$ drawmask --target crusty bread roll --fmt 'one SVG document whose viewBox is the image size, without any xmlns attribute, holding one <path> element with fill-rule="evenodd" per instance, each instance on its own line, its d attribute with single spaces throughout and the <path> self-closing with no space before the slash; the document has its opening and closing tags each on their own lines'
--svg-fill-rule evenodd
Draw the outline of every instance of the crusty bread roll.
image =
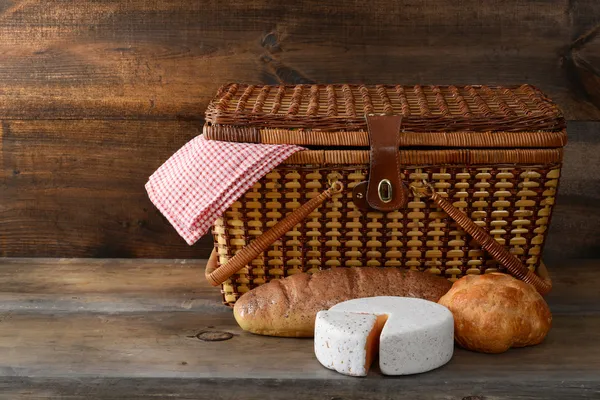
<svg viewBox="0 0 600 400">
<path fill-rule="evenodd" d="M 443 305 L 450 309 L 453 314 L 455 322 L 455 339 L 458 344 L 470 350 L 488 353 L 501 353 L 512 347 L 521 347 L 538 344 L 543 341 L 551 327 L 552 316 L 547 304 L 539 293 L 530 285 L 505 274 L 492 273 L 479 276 L 468 275 L 456 281 L 450 291 L 439 300 L 439 304 Z"/>
<path fill-rule="evenodd" d="M 415 297 L 437 302 L 450 288 L 451 284 L 448 280 L 428 273 L 394 268 L 361 267 L 359 268 L 339 268 L 321 271 L 313 274 L 301 273 L 264 284 L 242 295 L 234 304 L 234 315 L 241 328 L 252 333 L 272 336 L 295 337 L 314 337 L 315 316 L 319 311 L 328 309 L 334 305 L 343 301 L 358 298 L 380 296 L 392 296 Z"/>
</svg>

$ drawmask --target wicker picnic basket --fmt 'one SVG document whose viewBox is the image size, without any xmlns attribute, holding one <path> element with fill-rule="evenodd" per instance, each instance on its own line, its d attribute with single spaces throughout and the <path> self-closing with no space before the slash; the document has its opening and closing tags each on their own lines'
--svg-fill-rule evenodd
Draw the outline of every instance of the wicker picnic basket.
<svg viewBox="0 0 600 400">
<path fill-rule="evenodd" d="M 475 86 L 323 85 L 263 86 L 232 84 L 222 86 L 207 109 L 204 136 L 211 140 L 274 144 L 295 144 L 306 147 L 270 172 L 221 216 L 213 227 L 215 247 L 207 269 L 207 278 L 214 286 L 221 285 L 224 303 L 231 306 L 242 293 L 275 278 L 336 267 L 367 266 L 412 268 L 440 275 L 453 281 L 466 274 L 480 274 L 495 271 L 507 272 L 533 285 L 544 295 L 552 285 L 540 260 L 557 192 L 566 133 L 565 122 L 559 108 L 538 89 L 528 85 L 508 87 Z"/>
</svg>

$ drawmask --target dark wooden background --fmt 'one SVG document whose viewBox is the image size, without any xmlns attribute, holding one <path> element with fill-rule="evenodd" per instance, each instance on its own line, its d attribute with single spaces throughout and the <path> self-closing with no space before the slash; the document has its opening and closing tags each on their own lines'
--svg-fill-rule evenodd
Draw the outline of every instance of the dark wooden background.
<svg viewBox="0 0 600 400">
<path fill-rule="evenodd" d="M 494 0 L 310 1 L 298 2 L 254 0 L 193 1 L 189 0 L 82 0 L 0 1 L 0 256 L 55 257 L 147 257 L 170 258 L 207 257 L 211 243 L 209 237 L 192 247 L 187 246 L 150 203 L 143 188 L 148 176 L 181 145 L 200 133 L 204 109 L 219 85 L 231 81 L 254 83 L 344 82 L 426 84 L 507 84 L 530 83 L 541 88 L 560 104 L 567 118 L 570 137 L 558 201 L 546 251 L 550 258 L 600 257 L 600 39 L 597 34 L 600 21 L 600 3 L 596 0 Z"/>
</svg>

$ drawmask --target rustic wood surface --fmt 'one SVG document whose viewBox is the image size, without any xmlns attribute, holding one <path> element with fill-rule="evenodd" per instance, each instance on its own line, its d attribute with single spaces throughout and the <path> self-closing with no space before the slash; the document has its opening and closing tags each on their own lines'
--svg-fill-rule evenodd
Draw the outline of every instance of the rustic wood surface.
<svg viewBox="0 0 600 400">
<path fill-rule="evenodd" d="M 2 57 L 0 111 L 6 118 L 30 119 L 99 118 L 136 119 L 142 117 L 173 120 L 176 116 L 197 119 L 220 83 L 231 81 L 266 82 L 395 82 L 471 84 L 477 82 L 509 84 L 527 82 L 543 88 L 559 102 L 569 119 L 598 119 L 600 113 L 586 88 L 593 86 L 581 77 L 582 72 L 592 73 L 598 67 L 596 31 L 600 13 L 600 5 L 592 0 L 546 0 L 533 3 L 525 0 L 461 1 L 450 3 L 443 0 L 420 2 L 375 0 L 366 7 L 364 3 L 309 0 L 292 4 L 279 2 L 230 0 L 224 2 L 139 0 L 126 2 L 111 0 L 71 2 L 52 0 L 42 2 L 5 0 L 0 3 L 0 25 Z"/>
<path fill-rule="evenodd" d="M 540 346 L 510 351 L 501 355 L 485 355 L 457 349 L 450 364 L 429 373 L 407 377 L 383 377 L 374 369 L 367 378 L 349 378 L 321 367 L 313 355 L 312 340 L 261 337 L 243 332 L 237 327 L 229 308 L 221 305 L 218 290 L 203 282 L 204 260 L 2 259 L 0 265 L 0 399 L 57 398 L 82 399 L 139 399 L 143 398 L 222 399 L 256 398 L 265 399 L 289 399 L 291 394 L 300 399 L 515 399 L 579 399 L 600 397 L 600 344 L 597 337 L 600 324 L 598 261 L 583 260 L 567 265 L 548 265 L 556 288 L 547 298 L 554 315 L 554 325 L 546 341 Z M 225 337 L 232 333 L 230 340 L 204 341 L 198 337 Z"/>
<path fill-rule="evenodd" d="M 171 154 L 200 131 L 205 106 L 220 84 L 231 81 L 255 83 L 345 82 L 447 84 L 513 84 L 526 82 L 540 87 L 560 105 L 569 121 L 570 144 L 567 149 L 565 173 L 551 233 L 548 257 L 599 256 L 600 214 L 595 204 L 600 194 L 597 175 L 589 172 L 600 165 L 598 154 L 600 122 L 600 3 L 594 0 L 524 0 L 395 2 L 376 0 L 366 3 L 306 1 L 300 3 L 232 0 L 223 1 L 85 0 L 74 2 L 51 0 L 41 2 L 0 0 L 0 256 L 172 257 L 193 258 L 208 256 L 210 237 L 190 249 L 148 202 L 143 186 L 148 176 Z M 574 226 L 580 234 L 572 235 Z"/>
<path fill-rule="evenodd" d="M 147 177 L 174 151 L 202 129 L 196 122 L 178 121 L 10 121 L 3 124 L 0 157 L 0 167 L 4 165 L 4 175 L 0 175 L 0 257 L 60 256 L 172 258 L 207 258 L 212 247 L 212 238 L 207 236 L 193 246 L 189 247 L 148 199 L 144 187 Z M 570 141 L 567 147 L 558 198 L 551 224 L 545 254 L 548 260 L 576 257 L 600 257 L 600 174 L 592 172 L 600 167 L 600 122 L 569 122 Z M 86 132 L 84 137 L 77 137 L 81 132 Z"/>
<path fill-rule="evenodd" d="M 11 166 L 0 179 L 0 255 L 20 257 L 52 255 L 60 256 L 119 257 L 160 257 L 170 253 L 178 258 L 199 258 L 206 253 L 207 245 L 190 247 L 182 240 L 149 200 L 144 189 L 148 176 L 164 162 L 176 149 L 201 131 L 197 123 L 181 121 L 116 121 L 79 120 L 75 121 L 12 121 L 3 123 L 0 159 L 0 165 Z M 86 137 L 77 137 L 83 132 Z"/>
</svg>

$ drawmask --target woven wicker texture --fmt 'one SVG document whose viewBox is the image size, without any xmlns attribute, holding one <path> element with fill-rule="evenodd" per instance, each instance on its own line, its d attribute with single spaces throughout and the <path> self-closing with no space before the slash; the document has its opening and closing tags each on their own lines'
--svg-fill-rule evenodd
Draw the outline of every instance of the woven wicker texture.
<svg viewBox="0 0 600 400">
<path fill-rule="evenodd" d="M 552 148 L 565 146 L 567 141 L 566 129 L 556 131 L 494 132 L 489 131 L 481 132 L 460 131 L 456 132 L 401 132 L 399 139 L 399 146 L 403 148 L 420 147 L 492 148 L 496 147 L 519 148 Z M 357 131 L 331 131 L 287 129 L 263 129 L 248 127 L 227 126 L 223 125 L 217 126 L 205 124 L 203 132 L 208 139 L 224 141 L 273 144 L 293 144 L 306 146 L 329 147 L 369 147 L 369 137 L 367 130 Z"/>
<path fill-rule="evenodd" d="M 434 134 L 428 139 L 438 145 L 438 141 L 444 141 L 449 145 L 464 146 L 458 142 L 454 144 L 452 138 L 441 134 L 445 132 L 515 132 L 564 131 L 565 121 L 556 105 L 530 84 L 516 87 L 458 86 L 322 85 L 266 86 L 231 84 L 222 87 L 207 109 L 206 118 L 209 128 L 205 132 L 208 138 L 218 140 L 254 142 L 270 142 L 281 139 L 285 143 L 294 143 L 351 146 L 364 146 L 365 114 L 394 114 L 403 116 L 402 132 Z M 514 140 L 510 135 L 494 138 L 499 146 L 511 146 L 512 140 L 525 142 L 524 146 L 548 146 L 545 142 L 559 143 L 564 141 L 564 135 L 555 135 L 546 140 L 544 133 L 537 136 L 526 135 Z M 355 131 L 358 135 L 350 135 L 347 140 L 342 134 L 330 137 L 306 134 L 302 130 L 331 131 Z M 277 137 L 283 132 L 272 133 L 267 129 L 293 129 L 301 129 L 297 132 L 290 131 L 285 139 Z M 422 136 L 407 137 L 409 143 L 421 143 Z M 475 143 L 487 143 L 484 139 L 473 139 Z M 292 139 L 293 134 L 298 134 L 301 139 Z"/>
<path fill-rule="evenodd" d="M 562 162 L 563 148 L 556 149 L 501 149 L 473 150 L 469 149 L 453 150 L 400 150 L 399 155 L 402 164 L 413 166 L 459 164 L 476 165 L 513 164 L 544 164 Z M 370 162 L 368 150 L 346 150 L 342 151 L 328 150 L 308 150 L 295 153 L 286 160 L 286 164 L 314 164 L 319 165 L 358 164 L 366 164 Z"/>
<path fill-rule="evenodd" d="M 220 265 L 226 261 L 288 213 L 318 194 L 332 181 L 340 180 L 347 189 L 326 202 L 246 267 L 222 285 L 224 303 L 233 304 L 239 295 L 274 278 L 340 266 L 377 266 L 404 267 L 427 271 L 455 280 L 466 274 L 479 274 L 503 269 L 487 253 L 479 249 L 448 215 L 425 197 L 411 196 L 407 208 L 389 213 L 359 211 L 353 206 L 351 188 L 368 177 L 368 162 L 342 165 L 283 165 L 268 174 L 228 210 L 216 223 L 213 232 Z M 402 179 L 408 183 L 428 180 L 440 195 L 444 197 L 507 248 L 533 271 L 538 267 L 556 193 L 560 172 L 560 164 L 546 160 L 542 165 L 465 165 L 413 167 L 405 165 Z"/>
<path fill-rule="evenodd" d="M 340 180 L 346 189 L 326 202 L 221 286 L 225 303 L 231 305 L 243 293 L 274 278 L 334 267 L 365 266 L 403 267 L 427 271 L 455 280 L 466 274 L 477 274 L 504 269 L 430 199 L 412 194 L 406 208 L 387 213 L 361 211 L 353 206 L 351 194 L 353 186 L 368 179 L 370 156 L 365 114 L 403 115 L 398 154 L 405 184 L 429 180 L 439 195 L 443 196 L 534 272 L 539 264 L 558 184 L 564 146 L 567 140 L 565 121 L 557 106 L 537 89 L 529 85 L 509 87 L 473 86 L 325 85 L 266 86 L 231 84 L 222 87 L 208 107 L 204 132 L 207 139 L 239 142 L 302 145 L 310 149 L 293 155 L 259 182 L 230 208 L 214 225 L 215 248 L 218 254 L 218 264 L 222 265 L 288 214 L 319 194 L 332 181 Z"/>
</svg>

